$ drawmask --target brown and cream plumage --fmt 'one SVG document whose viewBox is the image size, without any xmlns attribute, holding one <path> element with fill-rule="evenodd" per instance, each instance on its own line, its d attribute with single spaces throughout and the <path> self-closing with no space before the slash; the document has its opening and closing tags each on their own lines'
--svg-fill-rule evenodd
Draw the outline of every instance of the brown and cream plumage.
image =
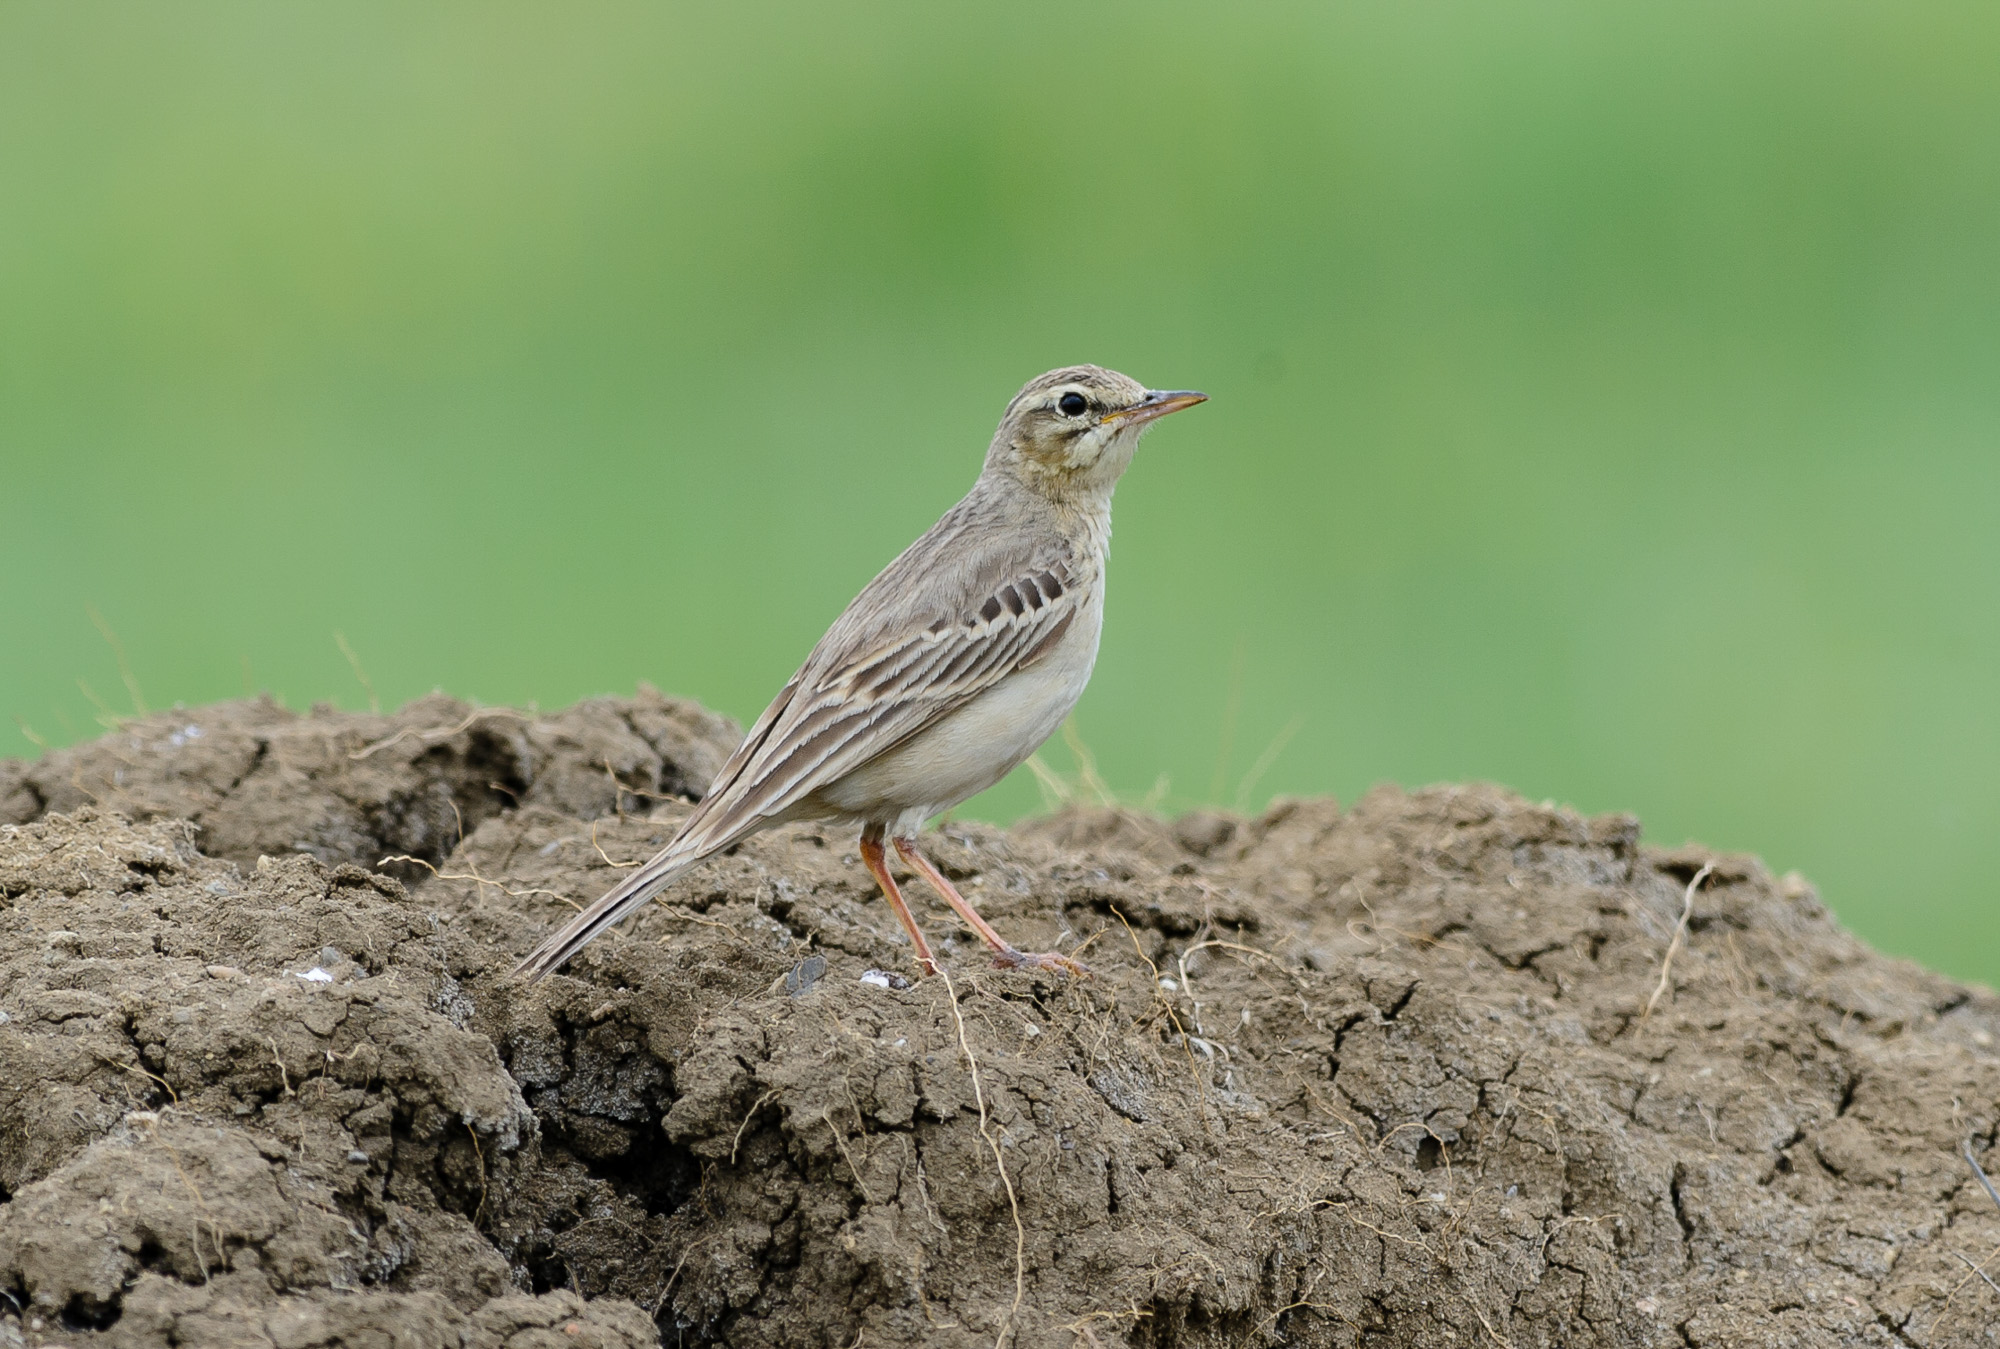
<svg viewBox="0 0 2000 1349">
<path fill-rule="evenodd" d="M 1023 954 L 999 937 L 914 845 L 923 822 L 999 781 L 1053 733 L 1080 697 L 1094 663 L 1101 623 L 1112 492 L 1146 427 L 1159 417 L 1205 400 L 1201 393 L 1150 391 L 1123 375 L 1091 365 L 1052 371 L 1028 383 L 1008 405 L 972 490 L 860 592 L 757 721 L 667 847 L 531 952 L 516 972 L 542 978 L 697 862 L 761 829 L 796 819 L 828 820 L 860 826 L 862 855 L 911 937 L 921 971 L 935 972 L 935 959 L 886 866 L 884 838 L 981 934 L 1000 964 L 1082 968 L 1066 956 Z"/>
</svg>

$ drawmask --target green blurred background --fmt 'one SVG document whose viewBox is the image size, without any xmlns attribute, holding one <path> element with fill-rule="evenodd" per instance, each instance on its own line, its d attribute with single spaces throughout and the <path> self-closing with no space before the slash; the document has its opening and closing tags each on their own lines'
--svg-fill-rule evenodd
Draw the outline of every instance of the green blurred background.
<svg viewBox="0 0 2000 1349">
<path fill-rule="evenodd" d="M 2000 8 L 1847 3 L 1200 5 L 109 6 L 7 3 L 0 31 L 0 709 L 55 744 L 98 733 L 81 680 L 123 711 L 128 699 L 91 607 L 115 630 L 152 705 L 270 689 L 293 705 L 366 702 L 333 634 L 344 633 L 386 703 L 431 689 L 546 708 L 645 679 L 749 719 L 857 587 L 961 493 L 1009 394 L 1043 368 L 1088 359 L 1214 399 L 1152 435 L 1120 493 L 1111 612 L 1097 676 L 1075 723 L 1114 789 L 1168 808 L 1481 777 L 1591 810 L 1635 809 L 1659 843 L 1694 837 L 1804 870 L 1865 937 L 1958 974 L 2000 983 L 2000 680 Z M 966 811 L 1005 818 L 1040 805 L 1021 774 Z M 0 715 L 0 754 L 34 753 L 28 734 Z"/>
</svg>

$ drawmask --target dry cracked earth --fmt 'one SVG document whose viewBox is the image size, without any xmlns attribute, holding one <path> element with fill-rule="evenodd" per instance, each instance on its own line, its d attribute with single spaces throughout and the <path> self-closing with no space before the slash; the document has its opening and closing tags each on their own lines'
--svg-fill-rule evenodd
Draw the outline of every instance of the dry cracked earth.
<svg viewBox="0 0 2000 1349">
<path fill-rule="evenodd" d="M 1969 1163 L 2000 1164 L 2000 998 L 1872 953 L 1836 925 L 1805 882 L 1744 858 L 1645 846 L 1631 817 L 1588 818 L 1479 785 L 1278 803 L 1256 819 L 1074 808 L 1008 829 L 950 823 L 935 840 L 939 862 L 1002 928 L 1026 943 L 1080 951 L 1093 979 L 995 971 L 941 904 L 920 909 L 948 952 L 949 977 L 911 982 L 908 947 L 843 835 L 792 826 L 720 856 L 540 987 L 509 982 L 511 962 L 668 836 L 734 744 L 733 724 L 647 690 L 540 716 L 431 697 L 386 717 L 238 702 L 140 718 L 91 744 L 0 767 L 0 1346 L 904 1346 L 2000 1346 L 2000 1209 Z"/>
</svg>

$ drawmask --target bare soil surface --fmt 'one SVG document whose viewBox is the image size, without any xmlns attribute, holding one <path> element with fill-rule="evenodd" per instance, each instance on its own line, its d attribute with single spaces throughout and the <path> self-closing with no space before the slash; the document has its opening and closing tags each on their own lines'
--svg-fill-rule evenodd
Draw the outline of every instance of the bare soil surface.
<svg viewBox="0 0 2000 1349">
<path fill-rule="evenodd" d="M 539 716 L 431 697 L 386 717 L 238 702 L 154 716 L 34 763 L 0 762 L 0 1346 L 1017 1346 L 2000 1346 L 2000 1211 L 1960 1152 L 2000 1165 L 2000 998 L 1874 954 L 1836 926 L 1806 883 L 1745 858 L 1645 847 L 1631 817 L 1587 818 L 1480 785 L 1277 804 L 1257 819 L 1076 809 L 1007 829 L 953 823 L 931 838 L 940 864 L 1021 945 L 1079 951 L 1093 979 L 995 971 L 946 908 L 911 887 L 950 972 L 921 982 L 847 835 L 792 826 L 720 856 L 538 988 L 508 981 L 511 962 L 668 837 L 735 741 L 734 725 L 649 691 Z"/>
</svg>

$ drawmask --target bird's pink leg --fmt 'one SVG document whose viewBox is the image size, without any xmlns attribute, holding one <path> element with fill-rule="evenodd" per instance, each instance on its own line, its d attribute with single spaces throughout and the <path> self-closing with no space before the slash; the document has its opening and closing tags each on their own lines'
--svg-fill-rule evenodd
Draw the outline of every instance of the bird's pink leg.
<svg viewBox="0 0 2000 1349">
<path fill-rule="evenodd" d="M 963 919 L 970 924 L 993 951 L 995 964 L 1002 968 L 1050 968 L 1061 969 L 1073 975 L 1088 977 L 1091 972 L 1082 963 L 1058 953 L 1023 953 L 1007 942 L 964 898 L 936 866 L 919 850 L 912 839 L 900 837 L 893 840 L 896 850 Z"/>
<path fill-rule="evenodd" d="M 883 844 L 883 831 L 877 827 L 870 827 L 861 835 L 860 848 L 862 860 L 876 880 L 891 907 L 911 938 L 921 975 L 936 975 L 938 969 L 933 953 L 888 869 Z"/>
</svg>

